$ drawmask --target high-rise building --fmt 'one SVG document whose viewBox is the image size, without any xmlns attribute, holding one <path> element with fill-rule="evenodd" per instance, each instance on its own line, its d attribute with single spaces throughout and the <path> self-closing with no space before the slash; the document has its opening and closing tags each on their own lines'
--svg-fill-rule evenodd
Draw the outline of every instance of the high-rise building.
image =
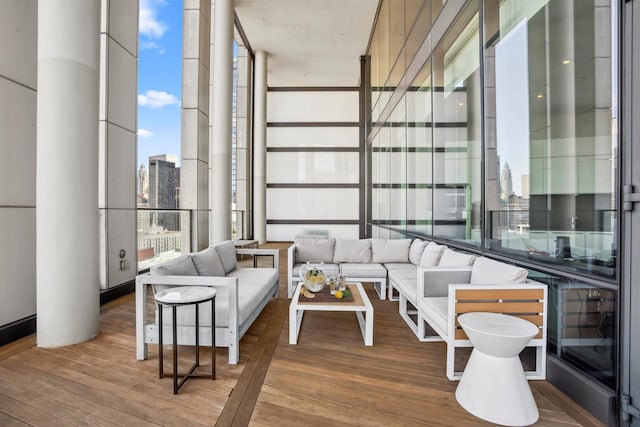
<svg viewBox="0 0 640 427">
<path fill-rule="evenodd" d="M 506 161 L 502 168 L 501 173 L 500 182 L 501 192 L 500 196 L 501 200 L 507 201 L 513 192 L 512 177 L 510 167 Z"/>
<path fill-rule="evenodd" d="M 178 212 L 174 212 L 168 211 L 177 209 L 176 192 L 177 175 L 176 168 L 177 156 L 168 154 L 162 154 L 149 157 L 149 207 L 153 209 L 164 210 L 168 210 L 153 213 L 154 219 L 153 224 L 162 226 L 171 231 L 177 231 L 179 226 Z"/>
<path fill-rule="evenodd" d="M 149 197 L 149 181 L 148 172 L 144 165 L 145 164 L 141 164 L 137 176 L 137 203 L 146 203 Z"/>
</svg>

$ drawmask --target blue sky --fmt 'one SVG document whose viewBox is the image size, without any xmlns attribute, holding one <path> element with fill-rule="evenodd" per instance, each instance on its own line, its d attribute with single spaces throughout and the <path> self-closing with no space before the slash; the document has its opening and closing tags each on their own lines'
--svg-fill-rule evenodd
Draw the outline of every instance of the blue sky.
<svg viewBox="0 0 640 427">
<path fill-rule="evenodd" d="M 140 0 L 139 56 L 138 73 L 138 165 L 143 164 L 147 167 L 149 156 L 164 153 L 180 155 L 181 85 L 182 61 L 182 26 L 183 0 Z"/>
</svg>

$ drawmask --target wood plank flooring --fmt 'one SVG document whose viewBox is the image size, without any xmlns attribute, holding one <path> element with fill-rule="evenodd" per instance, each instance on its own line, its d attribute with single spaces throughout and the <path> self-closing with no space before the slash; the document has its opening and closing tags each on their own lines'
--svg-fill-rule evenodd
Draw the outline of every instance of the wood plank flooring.
<svg viewBox="0 0 640 427">
<path fill-rule="evenodd" d="M 189 379 L 178 395 L 173 396 L 171 378 L 157 378 L 157 346 L 149 346 L 149 359 L 142 361 L 135 360 L 135 308 L 133 295 L 125 296 L 102 307 L 100 334 L 93 341 L 61 348 L 37 348 L 34 335 L 0 348 L 0 426 L 61 426 L 76 425 L 99 426 L 191 426 L 208 425 L 229 426 L 338 426 L 434 426 L 489 425 L 469 414 L 457 404 L 454 394 L 457 383 L 448 381 L 444 375 L 445 345 L 440 343 L 419 343 L 398 315 L 396 302 L 379 301 L 371 285 L 366 286 L 375 310 L 374 347 L 364 347 L 354 313 L 306 312 L 297 346 L 288 345 L 288 302 L 286 298 L 286 244 L 268 244 L 281 250 L 281 299 L 271 301 L 241 341 L 239 365 L 227 365 L 227 349 L 217 349 L 217 380 Z M 539 426 L 583 426 L 601 425 L 583 409 L 545 381 L 530 382 L 540 413 Z M 180 356 L 186 366 L 190 361 L 191 347 L 183 347 Z M 170 369 L 170 357 L 165 357 L 166 369 Z M 207 370 L 207 355 L 201 358 Z"/>
</svg>

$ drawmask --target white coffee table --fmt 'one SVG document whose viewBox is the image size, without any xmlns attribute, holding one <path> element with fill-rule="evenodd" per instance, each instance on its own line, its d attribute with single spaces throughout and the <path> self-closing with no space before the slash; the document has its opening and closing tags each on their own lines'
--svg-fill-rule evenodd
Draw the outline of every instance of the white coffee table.
<svg viewBox="0 0 640 427">
<path fill-rule="evenodd" d="M 518 355 L 524 348 L 539 332 L 539 328 L 532 323 L 517 317 L 497 313 L 476 312 L 459 315 L 457 319 L 474 346 L 455 393 L 456 398 L 460 405 L 475 416 L 494 423 L 515 426 L 523 426 L 533 424 L 539 417 L 538 410 Z"/>
<path fill-rule="evenodd" d="M 297 344 L 298 337 L 303 317 L 305 311 L 352 311 L 356 314 L 364 341 L 365 346 L 373 346 L 373 330 L 374 312 L 373 307 L 361 283 L 348 283 L 349 288 L 353 297 L 353 302 L 300 302 L 299 299 L 302 282 L 297 285 L 290 304 L 289 315 L 289 342 L 294 345 Z"/>
</svg>

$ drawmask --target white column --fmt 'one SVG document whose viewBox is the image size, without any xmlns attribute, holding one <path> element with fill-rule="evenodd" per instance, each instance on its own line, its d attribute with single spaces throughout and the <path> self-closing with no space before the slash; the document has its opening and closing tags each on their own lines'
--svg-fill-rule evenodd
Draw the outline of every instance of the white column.
<svg viewBox="0 0 640 427">
<path fill-rule="evenodd" d="M 266 239 L 266 122 L 267 100 L 267 54 L 263 51 L 256 51 L 255 56 L 254 79 L 254 181 L 253 199 L 254 237 L 260 243 L 265 243 Z"/>
<path fill-rule="evenodd" d="M 212 133 L 211 150 L 212 169 L 210 180 L 211 185 L 210 202 L 211 211 L 210 216 L 210 244 L 230 239 L 231 235 L 231 172 L 232 130 L 232 110 L 233 62 L 233 31 L 234 27 L 233 0 L 216 0 L 214 7 L 214 29 L 213 74 L 212 78 L 214 89 L 212 104 L 212 121 L 213 129 Z"/>
<path fill-rule="evenodd" d="M 68 345 L 91 339 L 98 333 L 99 318 L 98 157 L 98 137 L 100 0 L 60 0 L 54 1 L 38 1 L 37 146 L 37 210 L 36 217 L 37 239 L 37 345 L 44 347 Z"/>
</svg>

